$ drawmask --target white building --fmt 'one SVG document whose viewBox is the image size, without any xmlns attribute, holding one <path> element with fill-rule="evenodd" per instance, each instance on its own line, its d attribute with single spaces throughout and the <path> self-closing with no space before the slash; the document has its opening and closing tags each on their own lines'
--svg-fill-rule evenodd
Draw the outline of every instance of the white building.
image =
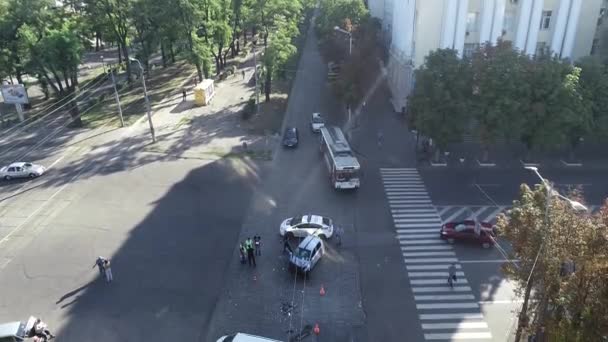
<svg viewBox="0 0 608 342">
<path fill-rule="evenodd" d="M 408 95 L 413 84 L 413 70 L 424 63 L 424 59 L 430 52 L 439 48 L 452 48 L 458 51 L 460 56 L 469 56 L 480 44 L 489 43 L 495 44 L 498 40 L 511 41 L 516 48 L 530 55 L 548 52 L 573 61 L 590 54 L 600 17 L 606 7 L 606 0 L 368 0 L 367 2 L 372 16 L 382 19 L 384 31 L 390 39 L 389 76 L 389 83 L 392 93 L 395 110 L 400 111 L 405 108 Z"/>
</svg>

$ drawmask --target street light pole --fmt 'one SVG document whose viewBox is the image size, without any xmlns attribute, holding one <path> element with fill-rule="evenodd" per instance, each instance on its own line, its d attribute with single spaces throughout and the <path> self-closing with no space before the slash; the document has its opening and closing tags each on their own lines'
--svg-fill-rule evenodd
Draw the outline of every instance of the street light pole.
<svg viewBox="0 0 608 342">
<path fill-rule="evenodd" d="M 114 76 L 113 71 L 110 66 L 109 70 L 110 72 L 113 85 L 114 92 L 115 98 L 119 112 L 119 116 L 121 125 L 121 127 L 124 127 L 124 121 L 123 117 L 122 110 L 119 97 L 117 90 L 116 84 Z"/>
<path fill-rule="evenodd" d="M 138 62 L 137 63 L 140 69 L 141 76 L 144 93 L 144 96 L 146 104 L 147 114 L 150 130 L 153 142 L 157 142 L 156 141 L 155 133 L 151 116 L 151 108 L 148 96 L 147 91 L 145 80 L 144 71 L 142 66 L 139 60 L 135 58 L 130 58 L 130 61 L 134 62 Z"/>
<path fill-rule="evenodd" d="M 104 56 L 102 54 L 100 57 L 102 64 L 102 66 L 104 74 L 105 74 L 106 71 L 105 70 Z"/>
<path fill-rule="evenodd" d="M 260 112 L 259 111 L 259 95 L 260 91 L 258 89 L 258 78 L 257 59 L 256 50 L 257 40 L 255 37 L 252 41 L 254 58 L 254 68 L 255 86 L 256 106 L 256 113 Z"/>
<path fill-rule="evenodd" d="M 338 26 L 335 26 L 334 29 L 336 31 L 348 35 L 349 39 L 349 56 L 352 56 L 352 33 L 346 30 L 342 29 Z M 349 129 L 352 124 L 352 111 L 351 106 L 352 105 L 348 104 L 348 114 L 347 125 Z"/>
<path fill-rule="evenodd" d="M 548 232 L 550 225 L 550 218 L 549 209 L 552 201 L 552 197 L 555 195 L 567 201 L 572 208 L 577 211 L 588 211 L 588 208 L 581 203 L 570 199 L 560 194 L 552 188 L 548 180 L 545 179 L 539 172 L 537 167 L 527 166 L 525 169 L 533 172 L 541 181 L 545 187 L 546 191 L 545 218 L 544 216 L 545 228 Z M 527 319 L 527 310 L 528 302 L 532 287 L 532 277 L 541 253 L 544 253 L 544 246 L 547 239 L 544 239 L 538 251 L 527 281 L 524 299 L 519 317 L 519 319 Z M 518 322 L 515 338 L 515 342 L 520 342 L 523 326 L 522 322 Z M 544 307 L 539 320 L 541 323 L 544 318 Z M 537 331 L 537 333 L 541 331 L 542 323 Z M 547 302 L 543 297 L 543 303 Z"/>
</svg>

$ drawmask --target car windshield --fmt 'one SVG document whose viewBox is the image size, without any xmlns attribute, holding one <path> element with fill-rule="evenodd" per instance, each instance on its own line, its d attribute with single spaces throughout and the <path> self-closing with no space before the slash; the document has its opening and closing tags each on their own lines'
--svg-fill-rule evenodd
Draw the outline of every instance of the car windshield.
<svg viewBox="0 0 608 342">
<path fill-rule="evenodd" d="M 285 131 L 285 138 L 289 138 L 290 139 L 295 138 L 295 129 L 291 128 L 290 128 Z"/>
<path fill-rule="evenodd" d="M 329 218 L 325 217 L 323 217 L 322 220 L 323 224 L 328 226 L 331 225 L 331 220 Z"/>
<path fill-rule="evenodd" d="M 300 259 L 302 259 L 306 260 L 310 259 L 310 251 L 307 250 L 302 248 L 298 248 L 296 252 L 296 256 Z"/>
<path fill-rule="evenodd" d="M 289 222 L 290 225 L 295 225 L 301 222 L 302 220 L 302 216 L 296 216 L 292 218 Z"/>
</svg>

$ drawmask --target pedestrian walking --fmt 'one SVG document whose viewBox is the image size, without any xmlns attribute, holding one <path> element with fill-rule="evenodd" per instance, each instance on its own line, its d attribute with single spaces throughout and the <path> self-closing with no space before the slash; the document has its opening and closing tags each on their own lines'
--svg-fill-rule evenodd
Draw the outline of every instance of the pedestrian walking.
<svg viewBox="0 0 608 342">
<path fill-rule="evenodd" d="M 38 318 L 35 322 L 33 327 L 35 335 L 40 338 L 44 341 L 55 338 L 55 335 L 54 335 L 50 332 L 46 323 L 42 321 Z"/>
<path fill-rule="evenodd" d="M 335 230 L 334 235 L 336 239 L 336 244 L 337 246 L 341 246 L 342 242 L 343 229 L 341 226 L 337 226 Z"/>
<path fill-rule="evenodd" d="M 261 256 L 261 237 L 259 236 L 254 236 L 255 251 L 255 255 L 257 256 Z"/>
<path fill-rule="evenodd" d="M 243 242 L 239 244 L 239 248 L 240 260 L 241 264 L 245 264 L 246 262 L 246 249 Z"/>
<path fill-rule="evenodd" d="M 449 272 L 448 279 L 448 284 L 451 286 L 449 287 L 453 287 L 454 282 L 458 281 L 457 280 L 456 271 L 456 267 L 455 263 L 451 263 L 451 264 L 448 269 L 448 274 Z"/>
<path fill-rule="evenodd" d="M 95 263 L 92 268 L 95 268 L 97 265 L 100 275 L 103 275 L 104 273 L 104 262 L 106 259 L 101 256 L 98 256 L 98 257 L 95 262 Z"/>
<path fill-rule="evenodd" d="M 182 91 L 182 101 L 186 101 L 187 93 L 185 88 L 183 88 Z"/>
<path fill-rule="evenodd" d="M 377 134 L 377 143 L 379 148 L 381 148 L 382 147 L 384 138 L 383 133 L 380 129 Z"/>
<path fill-rule="evenodd" d="M 247 252 L 247 257 L 249 266 L 250 266 L 256 267 L 256 264 L 254 250 L 254 245 L 251 237 L 249 237 L 246 241 L 246 247 L 245 245 Z"/>
<path fill-rule="evenodd" d="M 245 70 L 242 70 L 241 75 L 242 73 L 242 79 L 245 80 L 246 73 Z"/>
<path fill-rule="evenodd" d="M 104 262 L 104 268 L 106 280 L 109 283 L 113 281 L 113 277 L 112 273 L 110 260 L 106 259 Z"/>
</svg>

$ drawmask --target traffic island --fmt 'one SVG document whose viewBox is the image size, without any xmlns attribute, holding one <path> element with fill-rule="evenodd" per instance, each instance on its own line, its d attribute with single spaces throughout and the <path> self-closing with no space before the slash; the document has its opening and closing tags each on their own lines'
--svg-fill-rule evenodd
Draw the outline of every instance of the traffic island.
<svg viewBox="0 0 608 342">
<path fill-rule="evenodd" d="M 524 159 L 520 159 L 521 164 L 525 167 L 540 167 L 540 162 L 529 160 Z"/>
</svg>

